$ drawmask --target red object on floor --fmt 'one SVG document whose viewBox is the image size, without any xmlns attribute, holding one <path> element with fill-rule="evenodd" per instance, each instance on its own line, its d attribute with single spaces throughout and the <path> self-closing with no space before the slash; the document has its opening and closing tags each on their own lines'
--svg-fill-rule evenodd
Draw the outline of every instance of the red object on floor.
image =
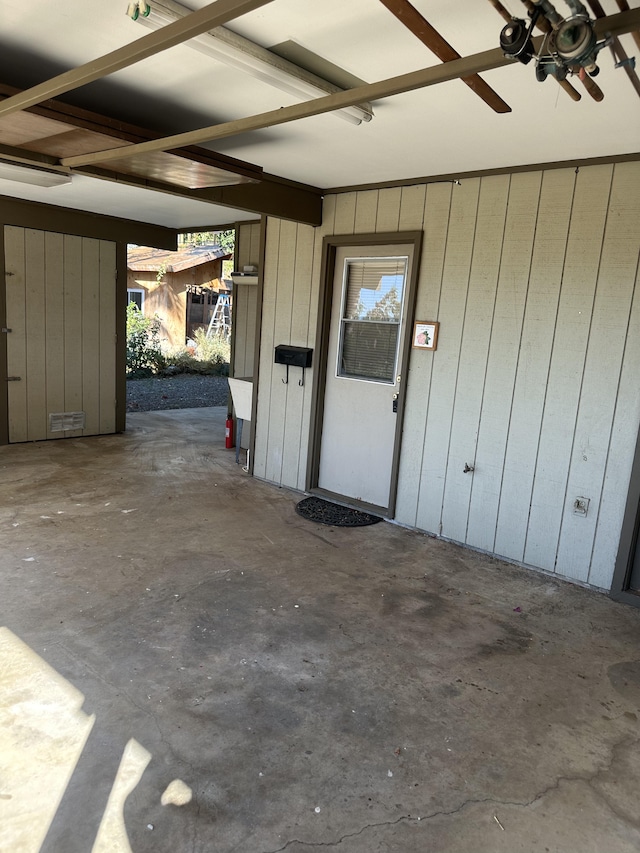
<svg viewBox="0 0 640 853">
<path fill-rule="evenodd" d="M 226 421 L 225 428 L 225 445 L 226 449 L 230 449 L 235 446 L 234 441 L 234 426 L 233 419 L 229 413 Z"/>
</svg>

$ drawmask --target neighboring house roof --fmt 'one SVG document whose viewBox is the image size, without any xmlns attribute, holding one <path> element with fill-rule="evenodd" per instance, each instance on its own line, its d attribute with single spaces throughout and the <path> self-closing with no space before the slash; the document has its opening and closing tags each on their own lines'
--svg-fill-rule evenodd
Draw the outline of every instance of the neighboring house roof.
<svg viewBox="0 0 640 853">
<path fill-rule="evenodd" d="M 174 273 L 220 259 L 227 259 L 233 257 L 231 253 L 216 244 L 204 244 L 184 247 L 175 252 L 137 246 L 129 247 L 127 267 L 133 271 L 157 271 L 164 267 L 165 272 Z"/>
</svg>

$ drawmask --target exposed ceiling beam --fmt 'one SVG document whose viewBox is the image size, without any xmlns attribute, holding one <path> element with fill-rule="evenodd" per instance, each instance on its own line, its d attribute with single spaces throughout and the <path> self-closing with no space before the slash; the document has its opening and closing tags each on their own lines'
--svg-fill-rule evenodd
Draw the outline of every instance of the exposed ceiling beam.
<svg viewBox="0 0 640 853">
<path fill-rule="evenodd" d="M 239 209 L 261 215 L 266 215 L 316 226 L 322 223 L 323 194 L 318 189 L 279 180 L 276 176 L 264 175 L 260 183 L 236 185 L 193 190 L 150 179 L 146 179 L 126 174 L 111 172 L 102 168 L 88 167 L 78 170 L 79 173 L 124 185 L 138 187 L 180 197 L 193 199 L 202 202 L 208 202 L 233 209 Z"/>
<path fill-rule="evenodd" d="M 630 7 L 627 0 L 616 0 L 618 6 L 621 11 L 628 11 Z M 637 46 L 640 48 L 640 31 L 635 30 L 632 34 L 632 36 Z"/>
<path fill-rule="evenodd" d="M 154 151 L 167 150 L 187 145 L 200 144 L 325 113 L 364 101 L 380 99 L 434 85 L 454 79 L 501 67 L 513 62 L 498 48 L 487 51 L 432 67 L 405 74 L 375 83 L 358 87 L 311 101 L 224 123 L 143 143 L 123 149 L 111 150 L 61 159 L 61 164 L 72 168 L 93 164 L 100 164 L 116 160 L 121 156 L 128 156 Z M 599 38 L 606 33 L 616 36 L 632 32 L 640 27 L 640 7 L 597 20 L 593 26 Z M 538 49 L 544 36 L 534 38 L 534 47 Z"/>
<path fill-rule="evenodd" d="M 609 46 L 616 66 L 624 69 L 636 93 L 640 95 L 640 79 L 635 70 L 635 61 L 630 60 L 626 52 L 619 39 L 615 37 Z M 593 13 L 597 18 L 601 18 L 605 17 L 605 12 L 599 0 L 587 0 L 588 3 Z"/>
<path fill-rule="evenodd" d="M 572 85 L 567 79 L 561 80 L 556 77 L 554 78 L 560 86 L 569 96 L 573 100 L 577 102 L 581 100 L 581 95 Z M 498 12 L 506 23 L 511 23 L 513 17 L 510 13 L 499 0 L 489 0 L 494 9 Z M 551 28 L 544 16 L 539 17 L 536 25 L 541 31 L 546 32 Z M 548 25 L 546 30 L 544 24 Z"/>
<path fill-rule="evenodd" d="M 168 184 L 164 181 L 113 171 L 121 165 L 115 163 L 112 170 L 95 168 L 77 169 L 78 173 L 126 185 L 165 193 L 173 196 L 189 198 L 235 209 L 246 210 L 258 216 L 263 214 L 313 225 L 320 224 L 323 192 L 318 188 L 262 172 L 261 168 L 234 158 L 197 147 L 190 147 L 175 153 L 206 163 L 211 163 L 256 179 L 260 182 L 248 184 L 246 191 L 237 186 L 217 187 L 195 190 Z M 134 143 L 157 137 L 155 133 L 58 101 L 50 101 L 31 108 L 24 115 L 31 114 L 68 125 L 70 130 L 78 128 L 115 137 L 113 141 L 122 140 Z M 69 175 L 69 170 L 60 165 L 59 157 L 0 142 L 0 160 L 38 167 Z M 16 89 L 0 83 L 0 96 L 16 94 Z"/>
<path fill-rule="evenodd" d="M 593 77 L 586 73 L 582 67 L 576 77 L 582 84 L 592 98 L 598 102 L 603 100 L 604 94 Z M 550 22 L 544 14 L 539 14 L 536 27 L 546 33 L 551 33 L 553 28 Z M 540 9 L 533 0 L 521 0 L 531 16 Z"/>
<path fill-rule="evenodd" d="M 134 64 L 267 4 L 273 0 L 216 0 L 216 1 L 157 31 L 148 34 L 99 58 L 63 73 L 2 102 L 0 106 L 0 116 L 19 111 L 80 87 Z"/>
<path fill-rule="evenodd" d="M 383 5 L 432 52 L 443 62 L 449 62 L 462 57 L 422 15 L 408 0 L 379 0 Z M 510 107 L 477 73 L 467 77 L 462 77 L 461 80 L 497 113 L 507 113 L 512 111 Z"/>
</svg>

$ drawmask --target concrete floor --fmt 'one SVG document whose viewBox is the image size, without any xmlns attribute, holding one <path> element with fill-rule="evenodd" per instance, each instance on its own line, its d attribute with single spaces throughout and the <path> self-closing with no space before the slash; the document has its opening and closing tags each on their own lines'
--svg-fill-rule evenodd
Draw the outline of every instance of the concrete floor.
<svg viewBox="0 0 640 853">
<path fill-rule="evenodd" d="M 224 410 L 201 409 L 131 415 L 126 435 L 0 447 L 0 502 L 2 619 L 0 642 L 0 850 L 77 853 L 130 850 L 217 853 L 300 853 L 320 848 L 349 853 L 397 852 L 636 851 L 640 848 L 640 647 L 640 611 L 592 593 L 385 523 L 358 529 L 322 528 L 295 515 L 296 494 L 248 478 L 224 447 Z"/>
</svg>

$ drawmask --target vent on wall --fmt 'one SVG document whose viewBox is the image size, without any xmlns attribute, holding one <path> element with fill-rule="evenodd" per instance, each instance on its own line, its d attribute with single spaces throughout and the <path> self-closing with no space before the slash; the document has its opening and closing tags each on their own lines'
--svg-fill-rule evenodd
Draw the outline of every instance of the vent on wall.
<svg viewBox="0 0 640 853">
<path fill-rule="evenodd" d="M 77 430 L 85 428 L 85 412 L 65 412 L 63 413 L 49 413 L 49 432 L 59 432 Z"/>
</svg>

